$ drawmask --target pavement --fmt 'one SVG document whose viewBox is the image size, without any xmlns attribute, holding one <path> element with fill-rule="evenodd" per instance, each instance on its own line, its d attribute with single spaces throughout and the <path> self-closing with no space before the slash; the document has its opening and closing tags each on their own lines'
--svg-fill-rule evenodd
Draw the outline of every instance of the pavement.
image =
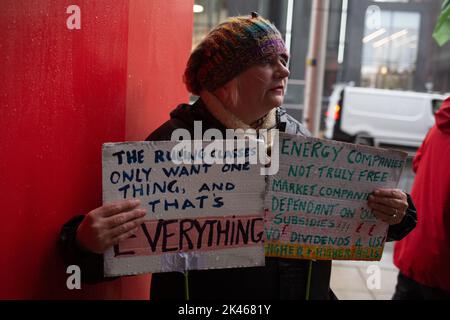
<svg viewBox="0 0 450 320">
<path fill-rule="evenodd" d="M 390 300 L 394 292 L 397 281 L 398 270 L 393 263 L 393 242 L 390 242 L 385 245 L 381 261 L 344 261 L 334 260 L 333 263 L 331 278 L 331 288 L 339 300 Z M 379 283 L 374 277 L 380 274 Z"/>
</svg>

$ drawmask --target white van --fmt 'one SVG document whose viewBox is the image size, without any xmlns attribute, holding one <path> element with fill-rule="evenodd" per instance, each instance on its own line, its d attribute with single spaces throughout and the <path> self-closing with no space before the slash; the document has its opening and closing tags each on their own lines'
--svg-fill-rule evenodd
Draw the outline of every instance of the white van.
<svg viewBox="0 0 450 320">
<path fill-rule="evenodd" d="M 419 147 L 428 131 L 435 123 L 434 114 L 439 108 L 445 97 L 444 95 L 429 93 L 422 93 L 407 91 L 400 91 L 381 89 L 354 87 L 343 85 L 337 85 L 330 98 L 327 114 L 325 138 L 375 146 L 386 145 L 393 145 L 411 147 Z"/>
</svg>

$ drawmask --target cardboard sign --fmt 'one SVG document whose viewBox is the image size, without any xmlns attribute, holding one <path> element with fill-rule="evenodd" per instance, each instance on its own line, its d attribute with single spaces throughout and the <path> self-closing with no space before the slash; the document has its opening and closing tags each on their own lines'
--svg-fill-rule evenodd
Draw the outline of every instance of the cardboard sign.
<svg viewBox="0 0 450 320">
<path fill-rule="evenodd" d="M 147 219 L 135 236 L 124 241 L 104 254 L 104 271 L 106 276 L 128 275 L 141 273 L 179 271 L 198 269 L 264 266 L 263 234 L 264 230 L 264 198 L 265 184 L 264 177 L 259 174 L 259 166 L 246 163 L 236 164 L 175 164 L 172 159 L 186 157 L 195 158 L 194 154 L 173 153 L 173 148 L 178 142 L 157 142 L 109 143 L 103 145 L 103 202 L 107 203 L 124 199 L 136 198 L 141 200 L 141 207 L 147 209 Z M 249 149 L 223 154 L 234 159 L 247 156 Z"/>
<path fill-rule="evenodd" d="M 375 217 L 367 205 L 368 196 L 377 188 L 396 188 L 404 166 L 407 154 L 399 151 L 391 151 L 333 141 L 284 134 L 280 134 L 279 146 L 280 158 L 280 169 L 277 175 L 270 176 L 267 187 L 266 206 L 269 209 L 265 229 L 266 233 L 265 256 L 276 257 L 327 260 L 380 260 L 384 246 L 388 225 Z"/>
</svg>

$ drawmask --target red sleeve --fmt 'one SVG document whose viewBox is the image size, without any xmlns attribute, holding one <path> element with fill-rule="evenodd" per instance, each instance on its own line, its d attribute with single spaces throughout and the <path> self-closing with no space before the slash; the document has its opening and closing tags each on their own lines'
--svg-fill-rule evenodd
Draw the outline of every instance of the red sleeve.
<svg viewBox="0 0 450 320">
<path fill-rule="evenodd" d="M 434 128 L 434 125 L 429 131 L 426 136 L 424 140 L 418 150 L 417 150 L 413 160 L 413 170 L 416 174 L 419 167 L 420 161 L 424 152 L 425 152 L 426 146 L 431 132 Z"/>
</svg>

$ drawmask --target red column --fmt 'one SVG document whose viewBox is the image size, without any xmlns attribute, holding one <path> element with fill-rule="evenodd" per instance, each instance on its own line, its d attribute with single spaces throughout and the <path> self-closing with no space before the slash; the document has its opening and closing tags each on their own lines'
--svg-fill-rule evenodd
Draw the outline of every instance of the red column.
<svg viewBox="0 0 450 320">
<path fill-rule="evenodd" d="M 61 225 L 72 216 L 87 212 L 101 204 L 101 144 L 108 141 L 142 140 L 168 117 L 168 110 L 188 97 L 181 80 L 181 75 L 191 47 L 193 1 L 177 0 L 94 0 L 3 0 L 0 5 L 0 107 L 0 155 L 0 197 L 2 205 L 0 231 L 0 298 L 19 299 L 97 298 L 102 299 L 146 299 L 149 292 L 149 276 L 129 277 L 97 285 L 83 285 L 81 290 L 67 290 L 66 285 L 66 271 L 56 251 L 56 245 Z M 80 29 L 68 29 L 66 22 L 72 14 L 65 11 L 70 4 L 80 7 Z"/>
</svg>

